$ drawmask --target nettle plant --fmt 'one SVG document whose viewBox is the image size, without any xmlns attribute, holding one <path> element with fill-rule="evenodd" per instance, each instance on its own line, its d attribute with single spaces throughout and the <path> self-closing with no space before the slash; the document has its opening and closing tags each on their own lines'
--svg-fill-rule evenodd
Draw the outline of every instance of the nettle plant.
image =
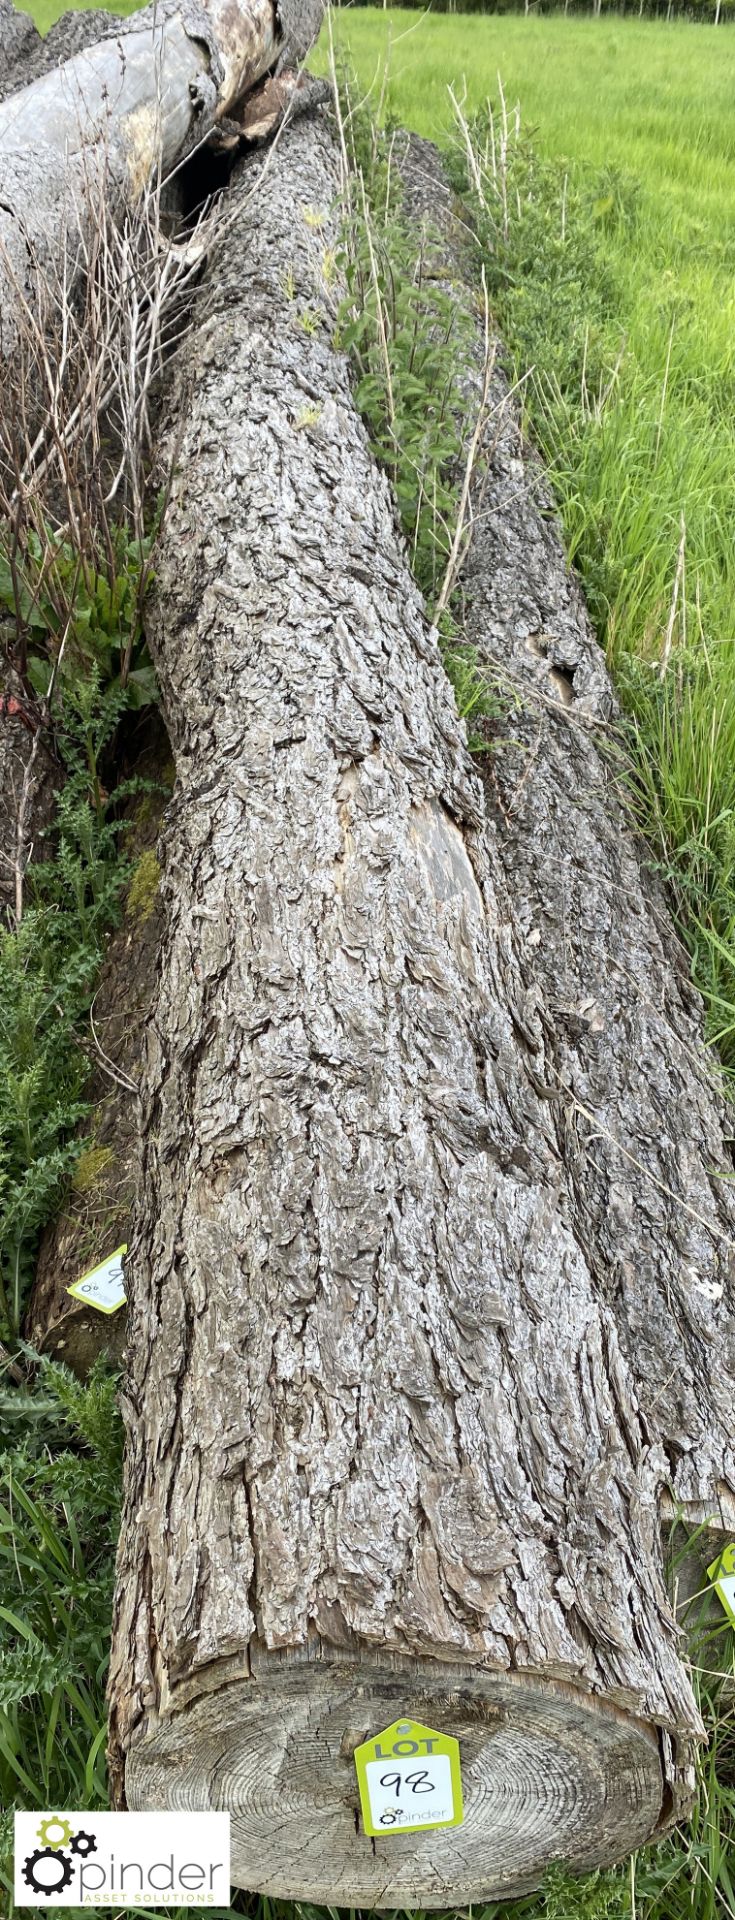
<svg viewBox="0 0 735 1920">
<path fill-rule="evenodd" d="M 85 1142 L 77 1130 L 89 1109 L 84 1093 L 90 1069 L 85 1030 L 108 935 L 120 917 L 122 893 L 132 868 L 119 845 L 125 822 L 121 804 L 147 784 L 137 779 L 120 782 L 109 796 L 102 785 L 100 769 L 126 699 L 119 686 L 105 689 L 96 668 L 67 692 L 64 704 L 63 749 L 67 772 L 49 837 L 49 858 L 35 862 L 27 871 L 23 915 L 0 935 L 0 1341 L 18 1339 L 24 1306 L 33 1275 L 39 1234 L 60 1201 Z"/>
</svg>

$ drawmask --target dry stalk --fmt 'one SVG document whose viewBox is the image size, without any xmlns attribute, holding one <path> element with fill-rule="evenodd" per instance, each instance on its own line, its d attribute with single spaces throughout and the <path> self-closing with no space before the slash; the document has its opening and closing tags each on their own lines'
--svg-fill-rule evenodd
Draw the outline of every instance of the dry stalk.
<svg viewBox="0 0 735 1920">
<path fill-rule="evenodd" d="M 104 581 L 112 597 L 119 591 L 121 525 L 136 556 L 136 603 L 120 636 L 119 680 L 126 686 L 150 571 L 146 492 L 152 447 L 150 401 L 166 355 L 186 325 L 203 255 L 213 236 L 216 216 L 208 212 L 185 248 L 178 247 L 163 229 L 160 185 L 151 185 L 119 221 L 114 220 L 103 158 L 88 170 L 57 263 L 34 263 L 30 287 L 21 286 L 5 249 L 1 263 L 13 290 L 16 331 L 13 349 L 4 365 L 4 404 L 0 418 L 0 560 L 5 561 L 15 633 L 8 657 L 27 689 L 33 639 L 48 657 L 50 675 L 44 698 L 34 698 L 35 735 L 14 810 L 14 844 L 8 855 L 17 926 L 23 918 L 25 877 L 33 851 L 33 808 L 39 746 L 51 720 L 67 648 L 88 645 L 79 621 L 80 587 L 91 596 Z"/>
<path fill-rule="evenodd" d="M 676 320 L 675 314 L 671 322 L 668 343 L 658 422 L 654 458 L 654 471 L 658 464 L 665 409 L 667 397 L 673 342 Z"/>
<path fill-rule="evenodd" d="M 460 102 L 450 84 L 448 91 L 472 186 L 481 205 L 487 207 L 491 200 L 498 205 L 504 241 L 508 241 L 510 221 L 509 209 L 510 157 L 513 147 L 519 145 L 521 129 L 520 109 L 517 103 L 512 114 L 512 126 L 500 73 L 497 78 L 500 107 L 498 126 L 491 102 L 487 100 L 488 131 L 484 155 L 480 152 L 472 135 L 464 109 L 464 97 Z M 520 213 L 517 188 L 516 201 Z"/>
<path fill-rule="evenodd" d="M 478 163 L 467 120 L 463 110 L 464 102 L 460 103 L 457 99 L 452 84 L 448 84 L 448 91 L 465 150 L 470 176 L 479 199 L 484 203 L 485 196 L 482 176 Z M 489 122 L 492 142 L 493 179 L 497 181 L 497 168 L 492 110 L 488 101 Z"/>
<path fill-rule="evenodd" d="M 482 282 L 484 309 L 484 350 L 481 394 L 473 431 L 469 443 L 455 527 L 448 561 L 441 589 L 434 611 L 434 618 L 437 622 L 447 606 L 458 577 L 467 548 L 472 519 L 471 508 L 471 493 L 474 474 L 490 411 L 490 389 L 496 362 L 497 347 L 491 332 L 489 303 L 485 272 L 482 268 Z"/>
<path fill-rule="evenodd" d="M 682 514 L 680 524 L 680 538 L 672 597 L 659 670 L 661 682 L 665 679 L 672 649 L 677 610 L 685 574 L 686 530 L 684 515 Z M 685 595 L 682 599 L 682 612 L 685 621 Z"/>
<path fill-rule="evenodd" d="M 113 590 L 116 576 L 115 529 L 123 521 L 143 559 L 146 537 L 146 492 L 152 442 L 150 412 L 152 393 L 167 353 L 185 328 L 201 260 L 213 237 L 217 216 L 206 211 L 191 242 L 182 249 L 163 230 L 160 184 L 149 185 L 137 204 L 116 223 L 109 202 L 103 166 L 85 179 L 85 206 L 55 268 L 36 267 L 30 294 L 18 283 L 6 252 L 2 262 L 13 286 L 18 325 L 17 345 L 6 367 L 6 402 L 0 424 L 0 543 L 11 574 L 16 630 L 16 667 L 25 678 L 29 635 L 41 598 L 49 608 L 58 651 L 73 622 L 75 578 L 70 578 L 65 542 L 74 550 L 86 586 L 102 574 Z M 122 661 L 122 685 L 130 668 L 132 638 Z"/>
<path fill-rule="evenodd" d="M 380 349 L 385 380 L 389 422 L 391 437 L 395 440 L 395 408 L 387 326 L 380 283 L 372 229 L 372 222 L 368 204 L 363 174 L 360 172 L 359 179 L 371 277 L 376 307 L 376 316 Z"/>
</svg>

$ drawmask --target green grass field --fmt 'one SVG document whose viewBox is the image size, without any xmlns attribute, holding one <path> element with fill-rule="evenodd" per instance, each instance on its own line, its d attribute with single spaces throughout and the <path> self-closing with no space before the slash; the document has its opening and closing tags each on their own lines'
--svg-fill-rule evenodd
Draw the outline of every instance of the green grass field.
<svg viewBox="0 0 735 1920">
<path fill-rule="evenodd" d="M 731 109 L 735 70 L 735 38 L 724 30 L 677 22 L 667 25 L 628 18 L 564 18 L 559 15 L 420 15 L 405 8 L 339 8 L 334 15 L 335 39 L 349 51 L 363 87 L 370 87 L 387 60 L 392 100 L 398 118 L 425 136 L 440 140 L 452 130 L 446 83 L 467 87 L 468 106 L 480 107 L 488 96 L 496 97 L 499 72 L 509 99 L 520 99 L 527 127 L 536 129 L 547 151 L 577 164 L 605 165 L 617 160 L 648 179 L 662 211 L 677 218 L 683 202 L 689 202 L 694 216 L 729 218 L 731 240 L 735 229 L 735 123 Z"/>
<path fill-rule="evenodd" d="M 465 97 L 468 115 L 498 101 L 500 78 L 509 108 L 519 102 L 522 127 L 539 163 L 531 182 L 525 162 L 513 175 L 510 240 L 488 259 L 499 325 L 518 371 L 525 374 L 530 423 L 551 468 L 570 554 L 582 574 L 596 626 L 614 664 L 633 732 L 641 818 L 672 887 L 708 1006 L 710 1032 L 729 1068 L 735 1065 L 735 551 L 732 535 L 735 443 L 735 37 L 723 29 L 606 18 L 421 16 L 404 11 L 368 8 L 337 13 L 334 34 L 355 65 L 360 86 L 377 104 L 387 75 L 386 108 L 398 121 L 445 144 L 454 136 L 448 81 Z"/>
</svg>

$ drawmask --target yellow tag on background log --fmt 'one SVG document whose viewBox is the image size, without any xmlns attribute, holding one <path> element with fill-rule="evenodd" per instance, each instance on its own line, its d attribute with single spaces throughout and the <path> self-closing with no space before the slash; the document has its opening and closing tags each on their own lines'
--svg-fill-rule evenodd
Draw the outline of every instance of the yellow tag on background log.
<svg viewBox="0 0 735 1920">
<path fill-rule="evenodd" d="M 730 1543 L 707 1569 L 708 1575 L 712 1582 L 731 1624 L 735 1627 L 735 1543 Z"/>
<path fill-rule="evenodd" d="M 359 1746 L 354 1753 L 365 1834 L 374 1837 L 462 1825 L 463 1809 L 459 1742 L 453 1736 L 446 1736 L 405 1717 Z"/>
<path fill-rule="evenodd" d="M 68 1294 L 107 1315 L 115 1312 L 126 1302 L 123 1277 L 123 1258 L 127 1251 L 127 1243 L 119 1248 L 102 1263 L 66 1289 Z"/>
</svg>

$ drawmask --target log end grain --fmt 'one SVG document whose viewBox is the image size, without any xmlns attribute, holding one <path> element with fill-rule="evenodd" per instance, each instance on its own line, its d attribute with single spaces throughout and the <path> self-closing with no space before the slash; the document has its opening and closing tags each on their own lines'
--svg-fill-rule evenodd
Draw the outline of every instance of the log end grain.
<svg viewBox="0 0 735 1920">
<path fill-rule="evenodd" d="M 232 1882 L 279 1898 L 299 1896 L 314 1902 L 384 1908 L 419 1906 L 432 1909 L 527 1892 L 536 1887 L 556 1861 L 575 1873 L 606 1865 L 651 1838 L 661 1815 L 663 1788 L 658 1741 L 651 1727 L 605 1702 L 537 1676 L 479 1675 L 418 1661 L 402 1673 L 386 1659 L 334 1660 L 322 1646 L 321 1657 L 297 1660 L 265 1654 L 254 1660 L 252 1673 L 149 1728 L 127 1756 L 127 1789 L 130 1808 L 221 1809 L 232 1812 Z M 363 1829 L 353 1755 L 355 1747 L 405 1713 L 460 1740 L 465 1820 L 460 1827 L 370 1839 Z"/>
</svg>

